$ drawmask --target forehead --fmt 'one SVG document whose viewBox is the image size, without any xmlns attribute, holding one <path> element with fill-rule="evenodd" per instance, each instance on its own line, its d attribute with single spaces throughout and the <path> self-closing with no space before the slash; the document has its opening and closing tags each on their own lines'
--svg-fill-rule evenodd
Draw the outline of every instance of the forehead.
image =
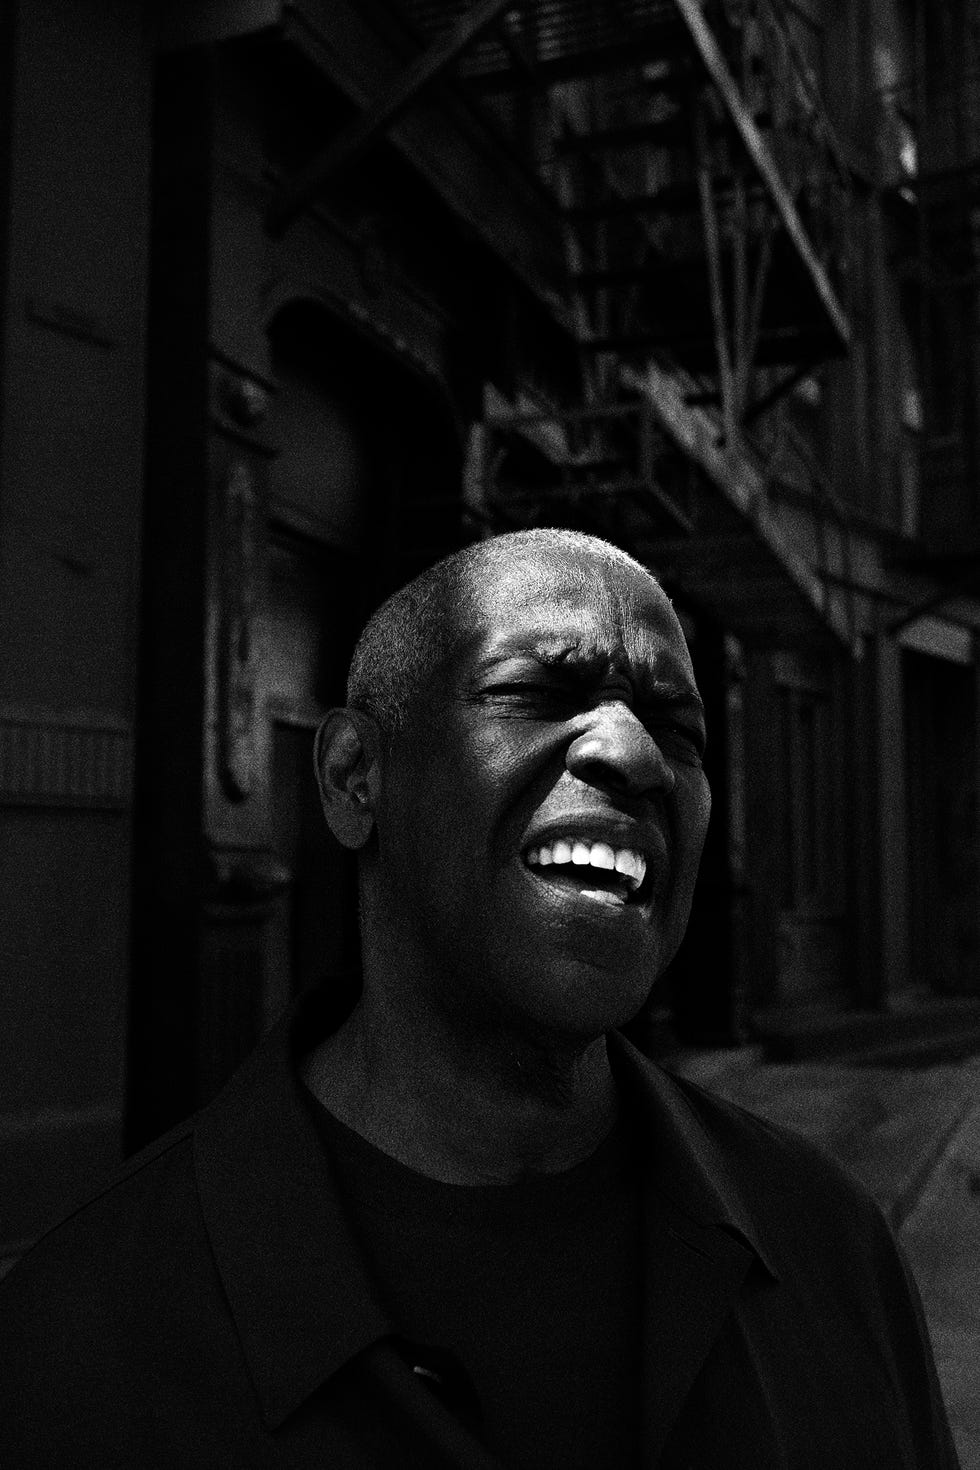
<svg viewBox="0 0 980 1470">
<path fill-rule="evenodd" d="M 471 648 L 479 661 L 526 653 L 560 656 L 565 652 L 648 667 L 666 664 L 690 673 L 690 660 L 683 632 L 665 593 L 652 578 L 639 569 L 590 553 L 578 550 L 521 557 L 510 563 L 494 567 L 479 596 L 479 638 Z"/>
</svg>

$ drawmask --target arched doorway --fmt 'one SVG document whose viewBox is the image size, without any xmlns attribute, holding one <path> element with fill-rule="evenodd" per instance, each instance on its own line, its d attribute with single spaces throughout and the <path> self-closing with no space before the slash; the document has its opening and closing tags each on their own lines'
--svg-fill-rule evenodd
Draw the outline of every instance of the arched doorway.
<svg viewBox="0 0 980 1470">
<path fill-rule="evenodd" d="M 218 385 L 255 384 L 256 413 L 202 415 L 193 382 L 162 358 L 150 455 L 156 473 L 148 489 L 142 619 L 133 970 L 131 995 L 127 1146 L 139 1147 L 211 1097 L 297 990 L 357 961 L 357 905 L 353 862 L 326 836 L 312 768 L 313 733 L 326 708 L 343 701 L 346 669 L 359 628 L 378 601 L 422 565 L 451 549 L 460 524 L 460 448 L 451 409 L 417 369 L 311 300 L 292 300 L 268 324 L 268 360 L 262 381 L 225 359 L 213 364 Z M 422 527 L 421 510 L 433 495 L 442 505 L 437 535 Z"/>
<path fill-rule="evenodd" d="M 319 806 L 311 756 L 315 729 L 329 707 L 343 702 L 346 672 L 356 637 L 371 609 L 419 566 L 452 548 L 459 507 L 459 448 L 446 407 L 410 368 L 306 299 L 281 307 L 269 325 L 270 363 L 276 390 L 268 415 L 268 433 L 277 451 L 268 472 L 266 589 L 259 630 L 270 837 L 283 875 L 267 927 L 265 1019 L 271 1018 L 295 990 L 328 977 L 340 985 L 340 974 L 356 967 L 358 950 L 355 860 L 328 836 Z M 419 525 L 412 509 L 435 500 L 444 505 L 443 523 L 437 536 Z"/>
</svg>

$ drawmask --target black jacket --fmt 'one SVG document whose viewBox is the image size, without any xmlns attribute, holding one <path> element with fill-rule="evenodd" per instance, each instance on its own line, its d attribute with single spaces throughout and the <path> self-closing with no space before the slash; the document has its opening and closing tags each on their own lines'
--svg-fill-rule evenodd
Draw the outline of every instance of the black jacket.
<svg viewBox="0 0 980 1470">
<path fill-rule="evenodd" d="M 298 1081 L 292 1054 L 311 1037 L 311 999 L 280 1024 L 210 1106 L 132 1161 L 109 1187 L 46 1237 L 0 1285 L 0 1463 L 12 1470 L 303 1467 L 320 1470 L 500 1468 L 469 1428 L 450 1375 L 413 1372 L 433 1365 L 395 1335 L 374 1297 Z M 645 1201 L 644 1465 L 707 1470 L 949 1470 L 956 1465 L 916 1292 L 877 1206 L 841 1169 L 812 1145 L 686 1083 L 671 1079 L 616 1035 L 609 1047 L 620 1087 L 650 1142 Z"/>
</svg>

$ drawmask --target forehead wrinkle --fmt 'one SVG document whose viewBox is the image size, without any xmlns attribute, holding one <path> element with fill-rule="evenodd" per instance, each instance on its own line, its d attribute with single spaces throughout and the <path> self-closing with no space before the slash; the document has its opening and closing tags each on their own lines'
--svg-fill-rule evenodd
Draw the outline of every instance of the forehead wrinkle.
<svg viewBox="0 0 980 1470">
<path fill-rule="evenodd" d="M 677 692 L 698 701 L 687 644 L 667 594 L 653 576 L 595 559 L 563 558 L 559 564 L 534 557 L 497 567 L 480 601 L 478 624 L 490 643 L 480 664 L 490 666 L 512 656 L 533 656 L 544 666 L 603 665 L 630 678 L 641 672 L 638 682 L 658 681 L 670 699 L 676 685 Z M 519 607 L 527 620 L 506 632 L 498 625 L 499 610 L 512 617 Z"/>
<path fill-rule="evenodd" d="M 694 681 L 685 664 L 681 664 L 679 676 L 673 672 L 678 663 L 671 650 L 653 646 L 633 657 L 625 646 L 610 647 L 608 642 L 585 635 L 575 637 L 550 631 L 521 633 L 509 639 L 486 660 L 485 666 L 492 667 L 515 658 L 528 658 L 548 669 L 581 670 L 589 675 L 612 674 L 625 678 L 643 698 L 680 707 L 691 707 L 703 713 L 703 704 Z M 671 668 L 663 669 L 665 655 Z"/>
<path fill-rule="evenodd" d="M 514 651 L 525 653 L 548 667 L 558 667 L 575 664 L 593 665 L 609 663 L 614 653 L 609 641 L 586 631 L 577 635 L 548 628 L 529 630 L 528 635 L 514 640 Z"/>
<path fill-rule="evenodd" d="M 496 643 L 486 663 L 496 664 L 514 657 L 528 657 L 549 668 L 558 668 L 580 664 L 585 666 L 608 665 L 617 660 L 617 641 L 588 631 L 571 633 L 546 622 L 539 622 L 522 628 Z"/>
</svg>

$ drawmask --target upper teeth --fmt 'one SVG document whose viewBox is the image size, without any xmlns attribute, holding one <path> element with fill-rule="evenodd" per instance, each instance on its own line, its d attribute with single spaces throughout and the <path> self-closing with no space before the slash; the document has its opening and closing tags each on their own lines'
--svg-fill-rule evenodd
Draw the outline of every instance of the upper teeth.
<svg viewBox="0 0 980 1470">
<path fill-rule="evenodd" d="M 588 866 L 609 871 L 615 871 L 623 876 L 632 890 L 639 888 L 643 881 L 646 871 L 646 860 L 643 855 L 632 849 L 616 849 L 604 842 L 559 839 L 549 844 L 529 849 L 525 858 L 529 865 L 540 866 L 573 864 L 579 866 Z"/>
</svg>

